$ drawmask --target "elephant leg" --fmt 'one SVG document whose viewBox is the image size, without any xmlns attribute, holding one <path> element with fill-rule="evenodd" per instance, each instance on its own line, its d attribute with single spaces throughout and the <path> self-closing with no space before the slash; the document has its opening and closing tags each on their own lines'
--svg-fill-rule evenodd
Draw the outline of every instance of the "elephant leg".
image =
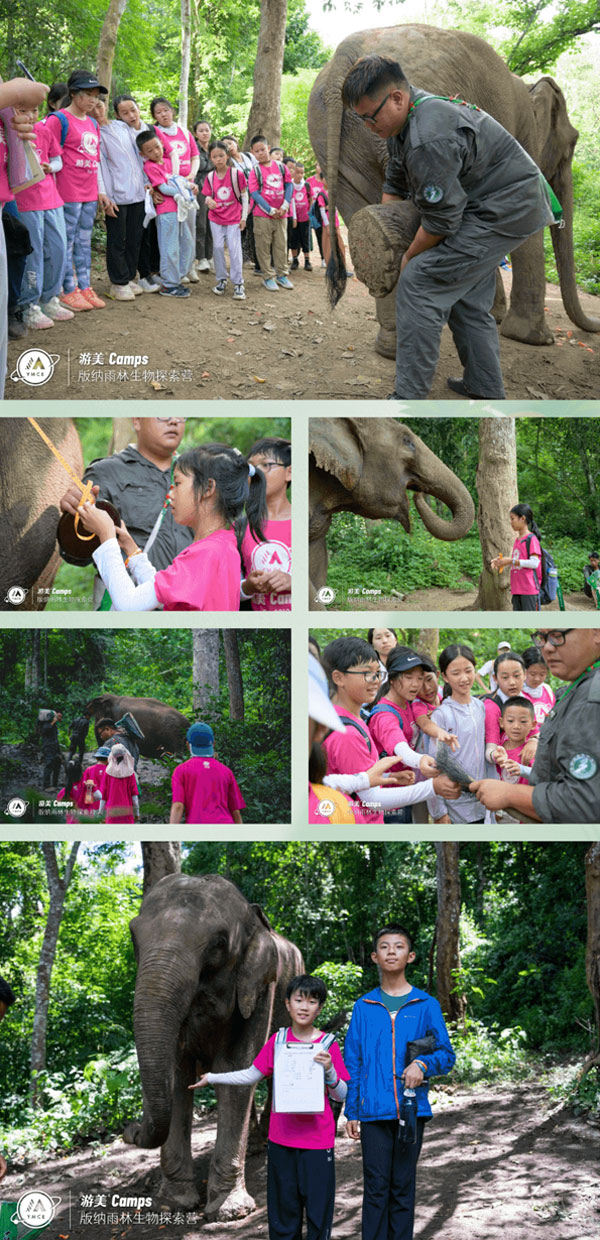
<svg viewBox="0 0 600 1240">
<path fill-rule="evenodd" d="M 379 325 L 379 331 L 375 343 L 375 350 L 381 355 L 388 358 L 395 359 L 396 353 L 396 288 L 384 297 L 376 298 L 376 314 Z"/>
<path fill-rule="evenodd" d="M 216 1144 L 211 1162 L 208 1181 L 206 1213 L 211 1222 L 217 1220 L 225 1222 L 244 1217 L 255 1209 L 255 1201 L 247 1192 L 245 1184 L 245 1161 L 253 1090 L 244 1087 L 216 1085 L 219 1115 Z"/>
<path fill-rule="evenodd" d="M 360 210 L 352 217 L 348 230 L 349 246 L 357 278 L 366 284 L 370 292 L 376 299 L 376 312 L 380 327 L 375 344 L 375 350 L 383 356 L 394 359 L 396 352 L 395 296 L 402 256 L 414 236 L 418 226 L 418 214 L 412 204 L 402 201 L 373 205 Z"/>
<path fill-rule="evenodd" d="M 191 1150 L 191 1133 L 193 1114 L 193 1092 L 187 1088 L 194 1080 L 195 1059 L 185 1057 L 176 1068 L 173 1094 L 171 1123 L 168 1137 L 161 1150 L 161 1162 L 162 1178 L 159 1192 L 168 1202 L 186 1210 L 193 1210 L 199 1205 L 199 1195 L 194 1182 L 194 1171 Z"/>
<path fill-rule="evenodd" d="M 325 535 L 310 543 L 309 560 L 310 560 L 309 605 L 309 610 L 325 610 L 324 605 L 318 602 L 316 597 L 320 589 L 327 584 L 328 555 Z"/>
<path fill-rule="evenodd" d="M 544 312 L 545 288 L 543 231 L 540 231 L 521 244 L 511 255 L 512 261 L 512 286 L 510 308 L 502 323 L 500 330 L 502 335 L 532 345 L 548 345 L 554 343 L 554 336 L 546 321 Z"/>
</svg>

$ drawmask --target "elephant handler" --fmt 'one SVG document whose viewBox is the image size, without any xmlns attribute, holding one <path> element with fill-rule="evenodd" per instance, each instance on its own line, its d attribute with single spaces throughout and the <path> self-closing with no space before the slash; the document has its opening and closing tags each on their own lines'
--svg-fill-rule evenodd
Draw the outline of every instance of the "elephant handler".
<svg viewBox="0 0 600 1240">
<path fill-rule="evenodd" d="M 57 789 L 62 759 L 58 730 L 58 726 L 62 719 L 62 712 L 47 712 L 49 717 L 40 722 L 41 743 L 43 763 L 43 772 L 42 783 L 45 790 L 50 791 Z"/>
<path fill-rule="evenodd" d="M 552 824 L 598 824 L 600 802 L 600 629 L 568 629 L 539 631 L 533 634 L 533 642 L 541 650 L 549 671 L 564 681 L 571 682 L 541 726 L 537 752 L 528 785 L 509 784 L 501 780 L 483 780 L 471 785 L 471 789 L 488 810 L 515 809 L 534 821 Z"/>
<path fill-rule="evenodd" d="M 175 523 L 167 498 L 171 488 L 173 464 L 185 429 L 186 418 L 168 416 L 133 418 L 133 424 L 136 436 L 136 445 L 131 444 L 111 456 L 93 461 L 83 474 L 83 481 L 93 480 L 95 496 L 112 503 L 120 514 L 137 545 L 146 552 L 152 564 L 158 569 L 167 569 L 178 554 L 193 541 L 193 531 L 187 527 Z M 75 515 L 81 500 L 81 491 L 73 484 L 60 500 L 60 510 Z M 94 586 L 94 608 L 107 611 L 110 607 L 110 598 L 98 576 Z"/>
<path fill-rule="evenodd" d="M 410 198 L 420 213 L 420 227 L 402 259 L 397 292 L 397 346 L 395 391 L 389 399 L 422 399 L 428 395 L 436 369 L 443 325 L 449 324 L 463 368 L 463 379 L 447 381 L 452 389 L 468 397 L 504 399 L 497 327 L 491 312 L 496 289 L 496 269 L 502 258 L 553 220 L 537 166 L 520 145 L 496 120 L 469 103 L 441 98 L 409 85 L 398 62 L 372 54 L 359 59 L 345 79 L 342 100 L 379 137 L 387 140 L 389 156 L 383 189 L 382 202 Z"/>
</svg>

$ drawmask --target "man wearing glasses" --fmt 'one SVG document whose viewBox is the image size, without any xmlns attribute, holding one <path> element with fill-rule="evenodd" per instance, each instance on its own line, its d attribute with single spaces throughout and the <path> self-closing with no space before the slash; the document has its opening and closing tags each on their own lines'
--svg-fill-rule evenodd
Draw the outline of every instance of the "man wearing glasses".
<svg viewBox="0 0 600 1240">
<path fill-rule="evenodd" d="M 411 198 L 420 214 L 420 227 L 402 259 L 397 292 L 397 343 L 395 392 L 389 399 L 422 399 L 428 395 L 437 365 L 442 328 L 448 322 L 465 373 L 462 378 L 447 381 L 452 389 L 467 397 L 504 398 L 497 328 L 491 312 L 495 294 L 497 268 L 503 257 L 554 220 L 540 182 L 540 170 L 518 142 L 495 120 L 466 101 L 442 99 L 410 85 L 397 61 L 373 55 L 361 58 L 344 79 L 342 102 L 377 136 L 387 141 L 389 156 L 383 189 L 382 202 Z"/>
<path fill-rule="evenodd" d="M 145 417 L 132 419 L 137 441 L 114 455 L 93 461 L 83 475 L 83 481 L 93 480 L 95 496 L 113 503 L 138 546 L 145 550 L 152 564 L 158 569 L 165 569 L 194 538 L 191 530 L 174 522 L 170 505 L 166 504 L 172 481 L 172 466 L 184 432 L 186 419 L 174 417 Z M 82 496 L 77 487 L 71 486 L 60 501 L 61 510 L 75 515 Z M 94 591 L 94 604 L 96 609 L 102 606 L 105 593 L 103 583 L 97 578 Z"/>
<path fill-rule="evenodd" d="M 558 697 L 556 705 L 547 716 L 540 730 L 538 747 L 529 785 L 512 785 L 499 780 L 484 780 L 470 786 L 487 809 L 492 811 L 511 808 L 543 823 L 597 824 L 600 819 L 600 629 L 541 630 L 533 634 L 533 641 L 540 649 L 550 671 L 563 681 L 570 682 L 569 688 Z"/>
</svg>

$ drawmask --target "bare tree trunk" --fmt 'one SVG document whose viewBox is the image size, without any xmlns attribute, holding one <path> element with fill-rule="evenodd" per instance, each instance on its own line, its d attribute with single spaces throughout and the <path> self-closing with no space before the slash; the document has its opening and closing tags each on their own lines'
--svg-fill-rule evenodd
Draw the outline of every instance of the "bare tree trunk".
<svg viewBox="0 0 600 1240">
<path fill-rule="evenodd" d="M 178 121 L 183 128 L 187 128 L 188 122 L 188 103 L 191 45 L 191 0 L 181 0 L 181 61 L 179 95 L 179 106 Z"/>
<path fill-rule="evenodd" d="M 25 674 L 25 688 L 39 691 L 41 678 L 40 671 L 40 629 L 34 629 L 30 631 L 28 639 L 28 648 L 26 657 Z"/>
<path fill-rule="evenodd" d="M 518 501 L 515 418 L 480 419 L 479 432 L 479 459 L 476 480 L 479 502 L 477 517 L 483 560 L 483 568 L 479 582 L 478 595 L 472 610 L 511 610 L 510 571 L 507 567 L 500 573 L 489 568 L 490 561 L 500 554 L 507 556 L 510 552 L 514 539 L 509 520 L 509 511 Z"/>
<path fill-rule="evenodd" d="M 130 443 L 135 441 L 135 435 L 132 418 L 125 418 L 117 417 L 112 419 L 112 434 L 108 449 L 107 456 L 121 451 Z"/>
<path fill-rule="evenodd" d="M 457 989 L 460 965 L 459 936 L 459 924 L 461 904 L 461 895 L 459 871 L 459 842 L 440 842 L 435 844 L 437 859 L 437 903 L 438 909 L 436 925 L 437 951 L 436 988 L 438 1000 L 447 1019 L 454 1022 L 463 1021 L 466 1009 L 466 999 Z"/>
<path fill-rule="evenodd" d="M 142 842 L 143 874 L 143 895 L 166 875 L 177 873 L 181 872 L 181 842 L 157 842 Z"/>
<path fill-rule="evenodd" d="M 600 1064 L 600 842 L 595 841 L 586 853 L 585 862 L 587 911 L 586 976 L 594 1007 L 595 1043 L 584 1063 L 582 1075 L 595 1065 Z"/>
<path fill-rule="evenodd" d="M 439 639 L 439 629 L 420 629 L 416 644 L 416 648 L 419 654 L 427 654 L 437 666 Z"/>
<path fill-rule="evenodd" d="M 101 84 L 110 92 L 113 65 L 120 22 L 127 5 L 128 0 L 110 0 L 100 35 L 97 59 L 97 77 Z"/>
<path fill-rule="evenodd" d="M 229 694 L 229 715 L 232 720 L 244 720 L 244 693 L 237 635 L 236 630 L 227 629 L 223 631 L 223 638 Z"/>
<path fill-rule="evenodd" d="M 43 688 L 46 692 L 48 688 L 48 631 L 44 629 L 43 652 Z"/>
<path fill-rule="evenodd" d="M 244 146 L 248 146 L 252 136 L 263 133 L 270 146 L 279 145 L 281 133 L 281 86 L 287 13 L 287 0 L 261 0 L 261 11 L 259 35 L 254 70 L 253 97 Z"/>
<path fill-rule="evenodd" d="M 219 691 L 219 630 L 193 630 L 193 705 L 195 710 L 199 712 L 207 712 L 214 708 Z"/>
<path fill-rule="evenodd" d="M 31 1050 L 31 1083 L 30 1090 L 32 1106 L 41 1106 L 42 1092 L 38 1084 L 38 1076 L 45 1068 L 47 1024 L 51 978 L 57 947 L 60 925 L 62 920 L 66 895 L 75 864 L 80 843 L 73 843 L 63 876 L 60 875 L 54 843 L 44 842 L 42 846 L 45 863 L 50 901 L 37 973 L 35 1003 Z"/>
</svg>

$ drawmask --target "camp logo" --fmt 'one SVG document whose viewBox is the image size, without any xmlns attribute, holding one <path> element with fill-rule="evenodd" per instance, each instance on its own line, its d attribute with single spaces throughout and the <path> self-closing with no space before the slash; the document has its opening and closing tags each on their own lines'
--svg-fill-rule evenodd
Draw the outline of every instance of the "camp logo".
<svg viewBox="0 0 600 1240">
<path fill-rule="evenodd" d="M 11 380 L 15 382 L 22 381 L 29 386 L 40 386 L 46 383 L 53 375 L 55 367 L 60 359 L 60 355 L 47 353 L 44 349 L 31 348 L 24 351 L 18 358 L 15 370 L 11 373 Z"/>
<path fill-rule="evenodd" d="M 335 600 L 336 592 L 330 587 L 325 586 L 319 589 L 316 596 L 316 601 L 328 607 Z"/>
<path fill-rule="evenodd" d="M 253 550 L 251 560 L 253 571 L 280 571 L 286 573 L 291 573 L 291 555 L 289 547 L 285 544 L 277 540 L 270 540 L 260 544 Z"/>
<path fill-rule="evenodd" d="M 231 191 L 228 185 L 222 185 L 217 191 L 216 197 L 222 201 L 228 200 L 231 195 Z"/>
<path fill-rule="evenodd" d="M 280 174 L 271 173 L 267 176 L 266 181 L 267 185 L 274 189 L 281 188 L 282 184 L 282 179 Z"/>
<path fill-rule="evenodd" d="M 28 807 L 28 802 L 19 797 L 14 797 L 8 802 L 7 809 L 7 813 L 14 818 L 19 818 L 23 817 Z"/>
<path fill-rule="evenodd" d="M 441 187 L 433 185 L 428 185 L 424 188 L 423 195 L 428 203 L 434 204 L 440 202 L 443 197 L 443 191 Z"/>
<path fill-rule="evenodd" d="M 98 153 L 98 136 L 96 132 L 85 131 L 81 137 L 81 144 L 79 148 L 80 153 L 95 157 Z"/>
<path fill-rule="evenodd" d="M 27 595 L 27 591 L 23 587 L 13 586 L 8 591 L 5 597 L 5 601 L 15 606 L 19 606 L 24 602 Z"/>
<path fill-rule="evenodd" d="M 40 1229 L 46 1227 L 54 1217 L 56 1209 L 62 1198 L 49 1196 L 46 1192 L 38 1190 L 30 1190 L 21 1195 L 17 1203 L 16 1213 L 10 1221 L 16 1224 L 20 1223 L 29 1228 Z"/>
<path fill-rule="evenodd" d="M 591 755 L 584 753 L 577 753 L 571 760 L 569 764 L 569 772 L 575 779 L 582 780 L 587 780 L 592 778 L 596 773 L 598 768 L 596 760 Z"/>
<path fill-rule="evenodd" d="M 326 818 L 330 817 L 333 813 L 335 808 L 333 801 L 329 799 L 323 799 L 318 803 L 317 810 L 318 814 Z"/>
</svg>

